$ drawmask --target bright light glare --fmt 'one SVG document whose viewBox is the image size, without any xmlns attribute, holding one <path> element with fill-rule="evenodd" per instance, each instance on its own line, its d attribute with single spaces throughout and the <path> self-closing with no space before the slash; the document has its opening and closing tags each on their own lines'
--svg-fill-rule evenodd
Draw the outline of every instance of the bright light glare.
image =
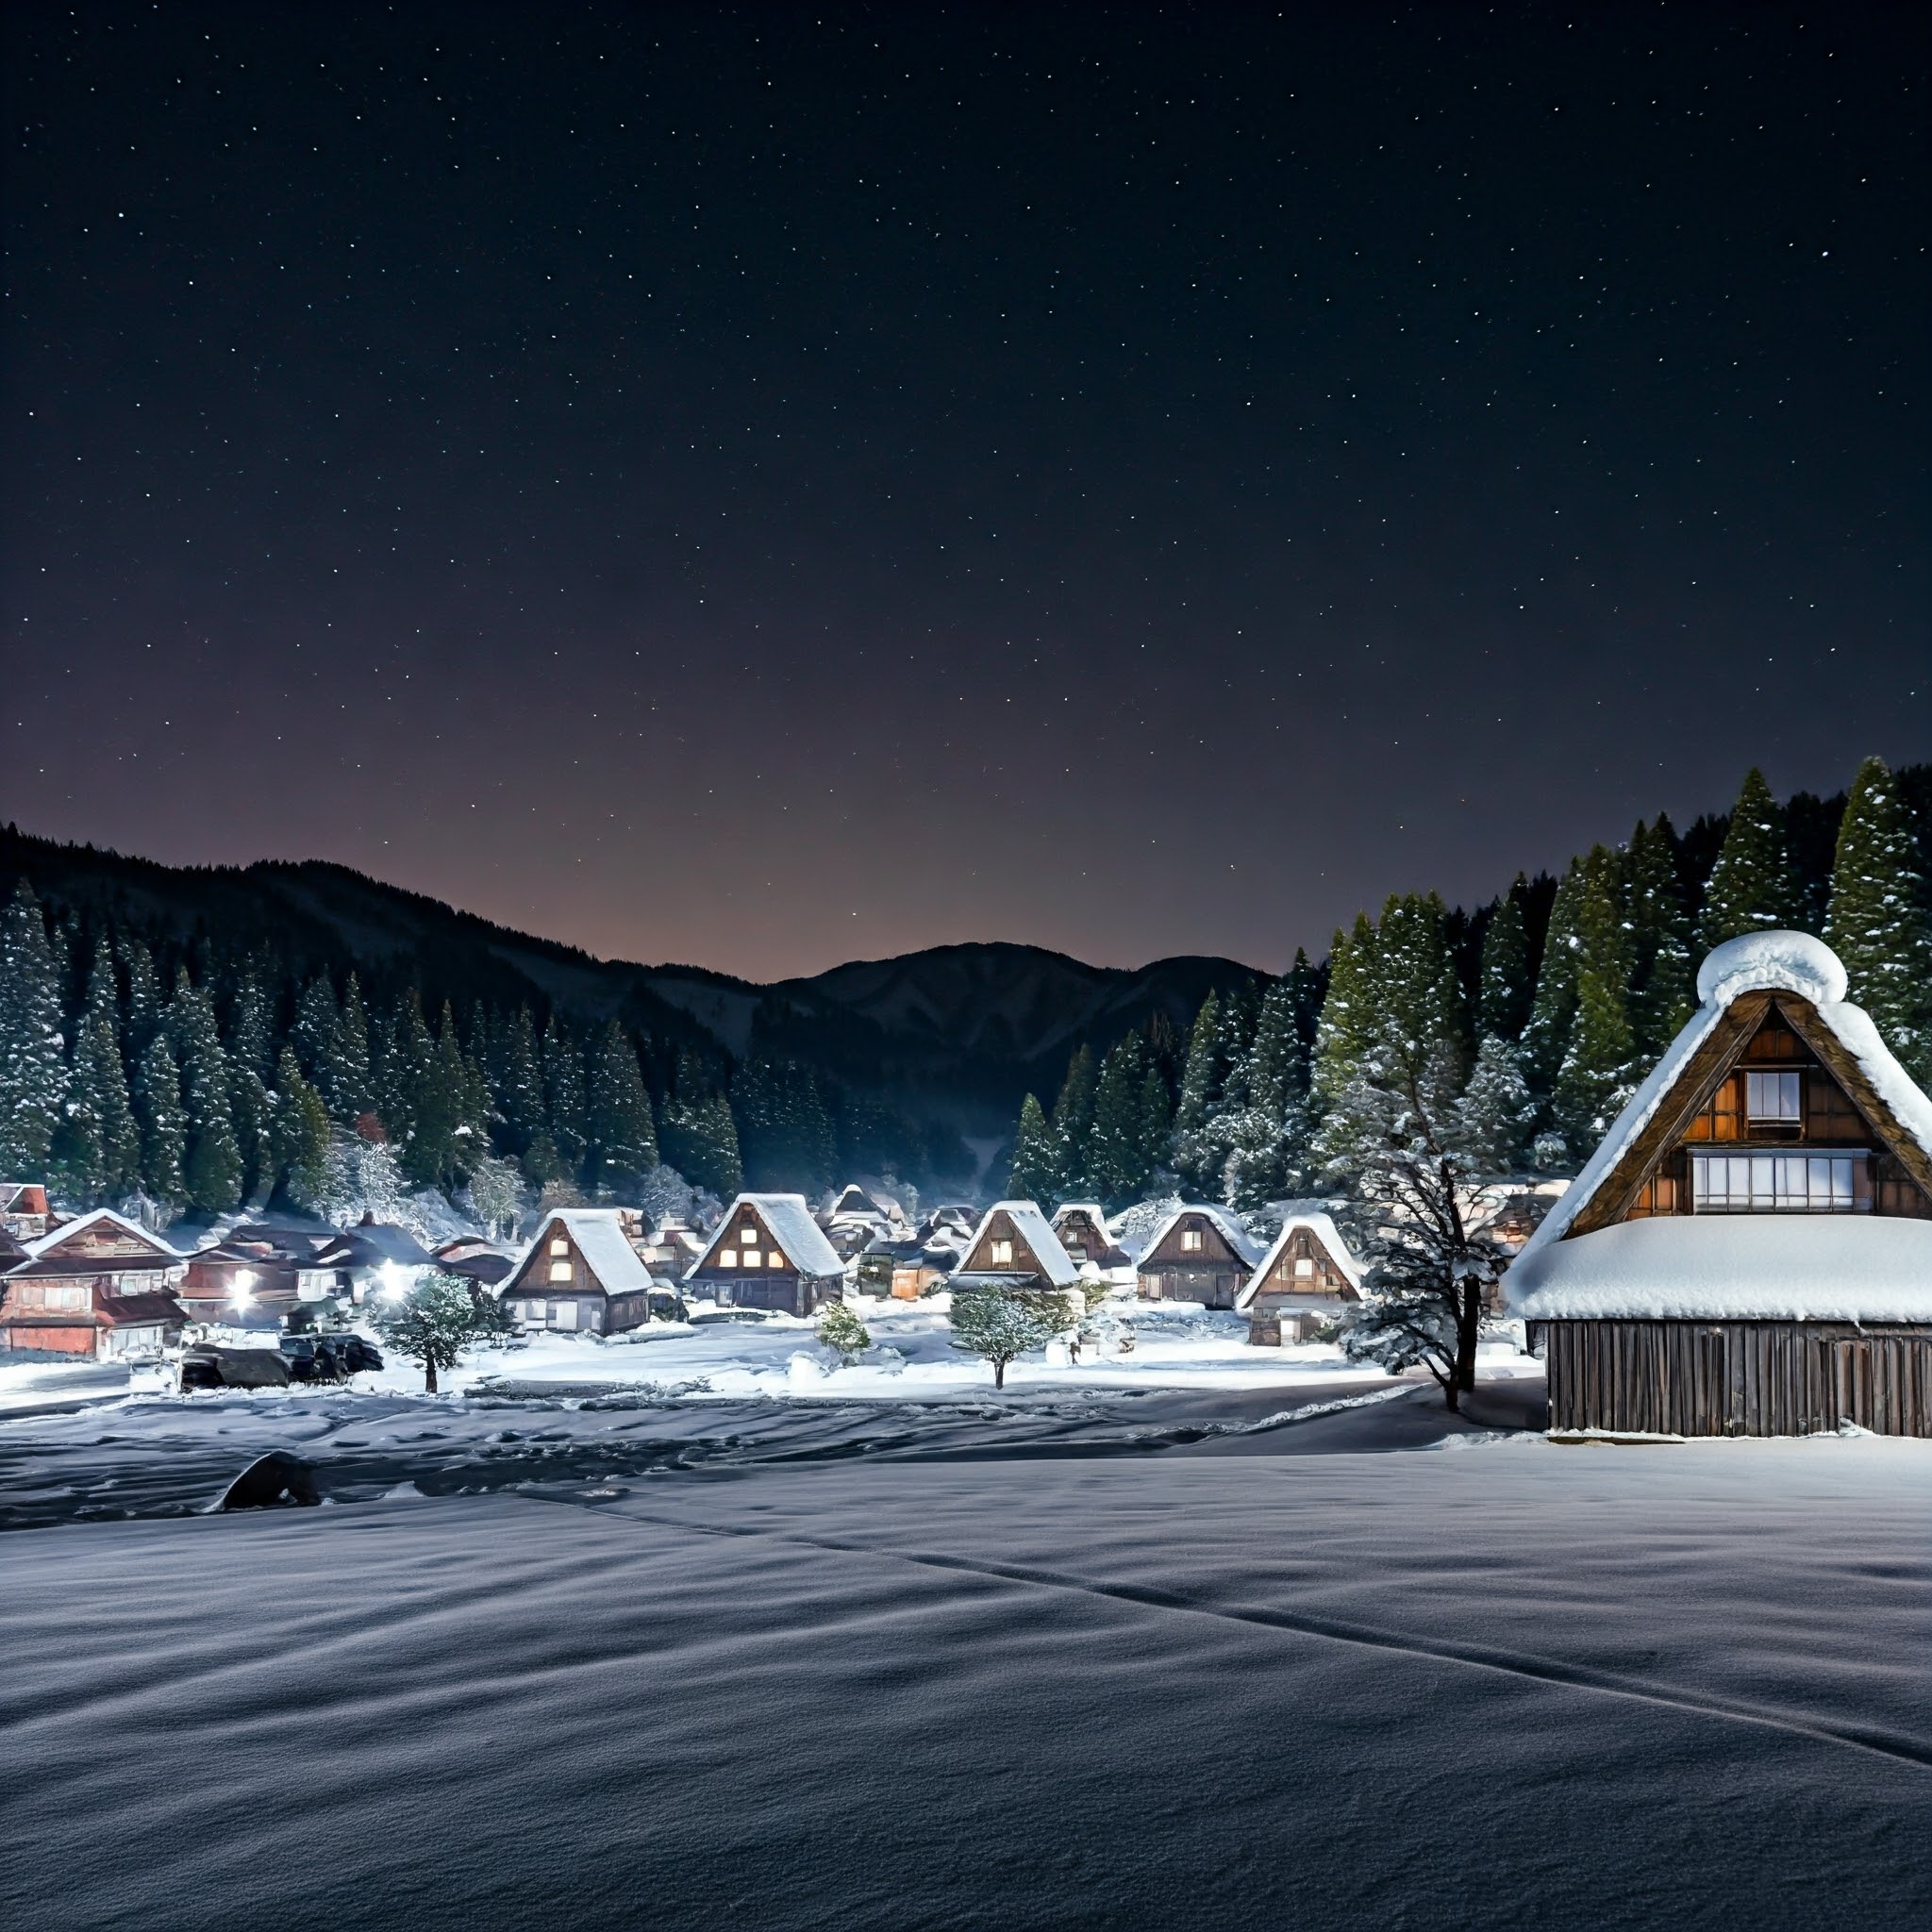
<svg viewBox="0 0 1932 1932">
<path fill-rule="evenodd" d="M 403 1270 L 392 1260 L 384 1260 L 378 1271 L 381 1285 L 379 1291 L 384 1299 L 393 1302 L 402 1300 L 407 1286 Z"/>
<path fill-rule="evenodd" d="M 236 1272 L 231 1288 L 231 1303 L 238 1309 L 246 1307 L 253 1299 L 252 1291 L 257 1276 L 249 1269 L 242 1269 Z"/>
</svg>

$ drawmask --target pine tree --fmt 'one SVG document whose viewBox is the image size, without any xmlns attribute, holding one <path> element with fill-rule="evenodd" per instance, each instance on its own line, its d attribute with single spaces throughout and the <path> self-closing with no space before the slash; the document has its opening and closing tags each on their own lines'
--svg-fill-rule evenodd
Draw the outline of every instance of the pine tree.
<svg viewBox="0 0 1932 1932">
<path fill-rule="evenodd" d="M 1297 1024 L 1297 985 L 1292 974 L 1274 981 L 1262 1000 L 1248 1059 L 1245 1083 L 1247 1104 L 1278 1124 L 1306 1086 L 1307 1073 Z M 1297 953 L 1297 967 L 1306 967 L 1305 957 Z"/>
<path fill-rule="evenodd" d="M 91 1203 L 116 1198 L 140 1185 L 140 1131 L 133 1114 L 114 1025 L 104 1014 L 83 1017 L 70 1071 L 66 1111 L 55 1137 L 54 1158 L 65 1185 L 79 1198 Z"/>
<path fill-rule="evenodd" d="M 1376 934 L 1366 913 L 1358 913 L 1350 933 L 1336 932 L 1331 948 L 1329 980 L 1317 1028 L 1311 1080 L 1312 1094 L 1318 1108 L 1326 1108 L 1348 1087 L 1374 1037 L 1376 1024 L 1374 984 Z"/>
<path fill-rule="evenodd" d="M 1051 1119 L 1056 1198 L 1064 1199 L 1083 1195 L 1091 1190 L 1090 1172 L 1097 1075 L 1091 1047 L 1083 1043 L 1073 1053 Z"/>
<path fill-rule="evenodd" d="M 1798 887 L 1790 856 L 1784 812 L 1771 792 L 1760 772 L 1755 766 L 1747 773 L 1722 847 L 1706 889 L 1698 937 L 1706 953 L 1728 940 L 1750 933 L 1792 926 L 1798 915 Z"/>
<path fill-rule="evenodd" d="M 353 1119 L 375 1106 L 371 1027 L 358 975 L 353 969 L 346 981 L 333 1052 L 333 1075 L 336 1085 L 335 1104 L 342 1119 Z"/>
<path fill-rule="evenodd" d="M 1172 1136 L 1172 1113 L 1167 1082 L 1158 1064 L 1149 1065 L 1142 1082 L 1140 1113 L 1142 1164 L 1151 1183 L 1165 1157 Z"/>
<path fill-rule="evenodd" d="M 1513 1042 L 1491 1034 L 1482 1040 L 1470 1078 L 1457 1104 L 1460 1140 L 1474 1166 L 1493 1177 L 1505 1176 L 1516 1168 L 1526 1149 L 1537 1108 L 1521 1073 L 1519 1051 Z"/>
<path fill-rule="evenodd" d="M 273 1122 L 274 1163 L 278 1184 L 297 1207 L 314 1213 L 325 1199 L 327 1182 L 330 1124 L 326 1108 L 319 1091 L 304 1077 L 293 1051 L 285 1044 L 277 1061 Z"/>
<path fill-rule="evenodd" d="M 302 990 L 288 1038 L 306 1074 L 322 1094 L 326 1105 L 341 1118 L 353 1118 L 348 1096 L 341 1091 L 339 1040 L 341 1018 L 333 988 L 326 974 L 318 974 Z"/>
<path fill-rule="evenodd" d="M 1374 978 L 1374 1004 L 1382 1042 L 1399 1041 L 1416 1061 L 1447 1045 L 1460 1070 L 1468 1064 L 1461 990 L 1448 942 L 1445 908 L 1437 893 L 1392 895 L 1385 906 L 1376 932 Z"/>
<path fill-rule="evenodd" d="M 1224 1042 L 1221 998 L 1211 990 L 1196 1013 L 1174 1112 L 1171 1146 L 1171 1163 L 1185 1186 L 1192 1192 L 1212 1191 L 1218 1181 L 1224 1154 L 1211 1133 L 1211 1123 L 1221 1093 L 1225 1067 L 1220 1056 Z"/>
<path fill-rule="evenodd" d="M 1850 999 L 1867 1011 L 1883 1039 L 1922 1087 L 1932 1086 L 1932 906 L 1927 899 L 1925 861 L 1912 818 L 1884 760 L 1874 757 L 1862 762 L 1849 794 L 1839 836 L 1824 937 L 1846 968 Z"/>
<path fill-rule="evenodd" d="M 399 1049 L 412 1069 L 408 1096 L 411 1131 L 400 1156 L 406 1174 L 420 1187 L 448 1187 L 462 1169 L 462 1148 L 471 1132 L 462 1115 L 466 1088 L 465 1070 L 451 1007 L 444 1002 L 436 1037 L 431 1041 L 425 1026 L 419 1041 L 414 1029 L 420 1024 L 420 1004 L 412 989 L 407 1000 Z"/>
<path fill-rule="evenodd" d="M 239 978 L 231 1008 L 227 1047 L 231 1064 L 255 1075 L 264 1087 L 275 1068 L 275 1026 L 272 959 L 258 953 L 247 960 Z"/>
<path fill-rule="evenodd" d="M 60 970 L 39 904 L 24 878 L 0 921 L 0 1171 L 12 1175 L 39 1175 L 44 1172 L 62 1110 L 66 1085 Z"/>
<path fill-rule="evenodd" d="M 1543 1100 L 1552 1094 L 1568 1048 L 1577 1005 L 1577 972 L 1581 941 L 1577 934 L 1577 919 L 1586 878 L 1581 858 L 1573 861 L 1557 887 L 1527 1023 L 1522 1036 L 1524 1074 L 1533 1094 Z"/>
<path fill-rule="evenodd" d="M 1529 1015 L 1534 987 L 1522 904 L 1527 883 L 1520 873 L 1509 891 L 1498 901 L 1485 930 L 1481 953 L 1478 1021 L 1480 1033 L 1510 1041 L 1520 1038 Z"/>
<path fill-rule="evenodd" d="M 575 1178 L 581 1175 L 587 1146 L 582 1053 L 575 1038 L 553 1012 L 542 1038 L 541 1059 L 545 1095 L 545 1121 L 548 1136 L 567 1178 Z"/>
<path fill-rule="evenodd" d="M 1038 1098 L 1029 1091 L 1023 1101 L 1015 1135 L 1014 1148 L 1007 1191 L 1011 1198 L 1032 1200 L 1051 1207 L 1057 1181 L 1057 1163 L 1051 1130 Z"/>
<path fill-rule="evenodd" d="M 1574 1154 L 1586 1155 L 1602 1138 L 1635 1087 L 1637 1047 L 1624 995 L 1630 974 L 1629 941 L 1623 916 L 1619 857 L 1599 845 L 1584 860 L 1583 886 L 1577 908 L 1576 1009 L 1554 1096 L 1556 1118 Z"/>
<path fill-rule="evenodd" d="M 141 1061 L 137 1109 L 142 1130 L 142 1167 L 144 1191 L 158 1199 L 177 1206 L 187 1199 L 186 1169 L 188 1132 L 177 1066 L 164 1028 L 156 1030 Z"/>
<path fill-rule="evenodd" d="M 1678 873 L 1675 834 L 1668 819 L 1660 815 L 1653 826 L 1639 823 L 1627 850 L 1626 916 L 1631 946 L 1629 1015 L 1641 1066 L 1652 1066 L 1688 1021 L 1696 1005 L 1688 913 Z"/>
<path fill-rule="evenodd" d="M 175 992 L 165 1018 L 180 1070 L 182 1102 L 188 1124 L 188 1154 L 184 1174 L 188 1205 L 200 1211 L 218 1215 L 232 1209 L 241 1200 L 244 1170 L 232 1119 L 228 1066 L 212 1006 L 205 991 L 193 985 L 184 965 L 178 969 Z"/>
<path fill-rule="evenodd" d="M 125 1064 L 139 1067 L 162 1023 L 163 1002 L 160 982 L 148 948 L 138 940 L 125 942 L 120 951 L 127 983 L 126 1016 L 123 1038 Z"/>
<path fill-rule="evenodd" d="M 728 1100 L 710 1087 L 703 1063 L 689 1050 L 679 1053 L 659 1123 L 660 1157 L 686 1180 L 728 1201 L 744 1184 L 737 1127 Z M 526 1158 L 525 1173 L 538 1179 Z"/>
<path fill-rule="evenodd" d="M 607 1188 L 633 1185 L 658 1163 L 650 1103 L 634 1044 L 621 1024 L 613 1019 L 607 1026 L 591 1058 L 588 1100 L 590 1152 L 587 1177 L 591 1185 Z"/>
<path fill-rule="evenodd" d="M 1142 1099 L 1147 1067 L 1141 1035 L 1129 1032 L 1109 1050 L 1102 1063 L 1096 1086 L 1089 1144 L 1088 1177 L 1096 1195 L 1105 1205 L 1122 1205 L 1139 1198 L 1151 1176 L 1152 1167 L 1142 1132 Z"/>
<path fill-rule="evenodd" d="M 511 1151 L 521 1155 L 547 1129 L 547 1113 L 541 1054 L 528 1006 L 522 1006 L 508 1032 L 501 1058 L 500 1084 L 493 1097 L 504 1123 L 506 1139 Z"/>
<path fill-rule="evenodd" d="M 430 1093 L 436 1078 L 436 1043 L 424 1017 L 419 991 L 413 986 L 407 989 L 394 1008 L 374 1095 L 386 1136 L 406 1173 L 422 1181 L 421 1163 L 409 1153 L 419 1132 L 418 1109 Z M 429 1122 L 432 1140 L 441 1137 L 444 1124 L 439 1115 Z"/>
</svg>

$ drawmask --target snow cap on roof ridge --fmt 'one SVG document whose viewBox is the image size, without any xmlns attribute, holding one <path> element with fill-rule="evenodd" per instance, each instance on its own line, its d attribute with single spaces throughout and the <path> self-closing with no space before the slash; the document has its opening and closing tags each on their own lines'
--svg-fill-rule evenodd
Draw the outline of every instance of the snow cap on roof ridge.
<svg viewBox="0 0 1932 1932">
<path fill-rule="evenodd" d="M 1698 971 L 1696 989 L 1700 1004 L 1727 1005 L 1744 991 L 1786 990 L 1803 996 L 1816 1006 L 1838 1005 L 1846 999 L 1849 976 L 1840 958 L 1821 939 L 1800 931 L 1774 930 L 1743 935 L 1714 947 Z"/>
</svg>

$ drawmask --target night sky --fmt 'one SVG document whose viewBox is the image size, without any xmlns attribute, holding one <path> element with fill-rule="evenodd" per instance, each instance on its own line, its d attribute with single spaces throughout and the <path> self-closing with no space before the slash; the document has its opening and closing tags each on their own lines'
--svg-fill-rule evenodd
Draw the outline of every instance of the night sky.
<svg viewBox="0 0 1932 1932">
<path fill-rule="evenodd" d="M 0 16 L 8 118 L 0 552 L 10 710 L 0 818 L 175 862 L 325 857 L 598 953 L 775 976 L 956 940 L 1024 939 L 1109 965 L 1208 951 L 1273 969 L 1390 891 L 1430 886 L 1470 903 L 1653 812 L 1724 808 L 1753 761 L 1781 789 L 1836 790 L 1865 753 L 1932 758 L 1925 453 L 1927 10 L 1740 8 L 1230 9 L 13 7 Z"/>
</svg>

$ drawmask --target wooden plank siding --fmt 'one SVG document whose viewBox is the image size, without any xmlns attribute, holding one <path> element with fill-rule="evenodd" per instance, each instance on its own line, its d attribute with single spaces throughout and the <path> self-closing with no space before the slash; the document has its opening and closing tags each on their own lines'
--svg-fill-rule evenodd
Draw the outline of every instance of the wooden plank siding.
<svg viewBox="0 0 1932 1932">
<path fill-rule="evenodd" d="M 1695 1436 L 1793 1436 L 1834 1430 L 1844 1421 L 1884 1435 L 1932 1438 L 1932 1328 L 1907 1325 L 1756 1321 L 1554 1321 L 1541 1324 L 1552 1430 Z"/>
</svg>

